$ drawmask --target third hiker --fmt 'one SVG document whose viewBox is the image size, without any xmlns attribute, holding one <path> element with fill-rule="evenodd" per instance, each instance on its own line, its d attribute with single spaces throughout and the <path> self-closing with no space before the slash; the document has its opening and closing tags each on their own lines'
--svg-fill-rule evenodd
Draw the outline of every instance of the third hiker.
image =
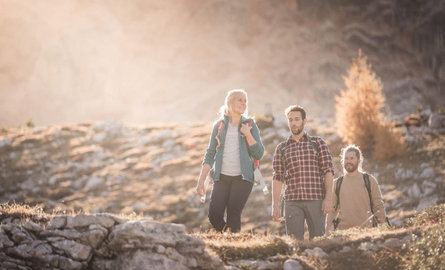
<svg viewBox="0 0 445 270">
<path fill-rule="evenodd" d="M 332 229 L 345 229 L 356 226 L 363 227 L 370 227 L 375 226 L 379 223 L 385 222 L 386 215 L 380 189 L 377 181 L 373 176 L 363 172 L 362 167 L 363 157 L 360 149 L 354 145 L 350 145 L 342 149 L 341 159 L 344 175 L 336 179 L 334 183 L 334 192 L 333 196 L 334 206 L 333 210 L 328 214 L 326 230 L 327 236 Z"/>
</svg>

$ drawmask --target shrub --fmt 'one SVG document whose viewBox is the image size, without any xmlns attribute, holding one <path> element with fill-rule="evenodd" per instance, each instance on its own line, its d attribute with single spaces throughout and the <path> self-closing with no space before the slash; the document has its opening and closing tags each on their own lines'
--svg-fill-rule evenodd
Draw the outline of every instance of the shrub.
<svg viewBox="0 0 445 270">
<path fill-rule="evenodd" d="M 347 75 L 343 77 L 346 89 L 341 91 L 339 96 L 335 96 L 336 102 L 336 125 L 339 135 L 345 143 L 358 145 L 364 153 L 369 154 L 377 153 L 377 157 L 385 159 L 401 153 L 399 149 L 403 149 L 403 144 L 400 134 L 394 131 L 390 123 L 385 121 L 384 115 L 381 111 L 384 105 L 385 99 L 382 93 L 383 86 L 381 81 L 371 69 L 371 65 L 367 63 L 367 58 L 359 51 L 358 57 L 353 60 L 351 67 Z M 391 140 L 387 140 L 386 136 L 390 136 Z"/>
<path fill-rule="evenodd" d="M 439 224 L 422 232 L 421 236 L 415 236 L 414 242 L 409 250 L 409 256 L 407 257 L 406 264 L 404 268 L 410 270 L 414 270 L 425 269 L 423 270 L 445 269 L 445 246 L 444 242 L 445 238 L 445 226 Z"/>
</svg>

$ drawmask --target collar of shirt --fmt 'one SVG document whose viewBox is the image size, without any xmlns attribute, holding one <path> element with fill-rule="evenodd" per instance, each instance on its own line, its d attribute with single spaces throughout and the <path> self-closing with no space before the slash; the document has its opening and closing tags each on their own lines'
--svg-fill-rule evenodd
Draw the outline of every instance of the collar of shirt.
<svg viewBox="0 0 445 270">
<path fill-rule="evenodd" d="M 296 141 L 293 137 L 293 135 L 290 135 L 286 141 L 286 146 L 293 142 L 297 143 L 305 141 L 309 141 L 309 136 L 305 131 L 304 133 L 300 140 L 298 141 Z"/>
</svg>

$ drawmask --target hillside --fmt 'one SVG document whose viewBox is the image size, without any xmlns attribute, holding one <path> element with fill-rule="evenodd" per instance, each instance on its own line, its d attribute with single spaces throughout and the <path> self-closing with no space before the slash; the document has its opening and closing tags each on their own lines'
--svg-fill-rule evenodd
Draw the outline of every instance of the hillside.
<svg viewBox="0 0 445 270">
<path fill-rule="evenodd" d="M 122 122 L 110 121 L 64 126 L 54 126 L 33 128 L 3 129 L 0 141 L 0 165 L 1 175 L 0 202 L 23 203 L 40 207 L 45 211 L 86 211 L 91 213 L 106 212 L 149 216 L 158 221 L 184 224 L 190 233 L 210 228 L 206 217 L 208 202 L 201 204 L 194 190 L 209 136 L 210 124 L 186 123 L 167 126 L 148 126 L 144 127 L 126 126 Z M 363 167 L 380 181 L 387 211 L 394 224 L 400 224 L 402 220 L 431 205 L 445 202 L 444 175 L 445 137 L 424 123 L 420 126 L 403 127 L 409 151 L 401 158 L 382 163 L 367 159 Z M 271 195 L 264 196 L 259 187 L 255 186 L 243 214 L 244 231 L 263 231 L 282 232 L 283 228 L 270 220 Z M 261 162 L 262 171 L 267 181 L 271 181 L 272 170 L 271 165 L 275 145 L 289 134 L 285 120 L 278 118 L 274 123 L 266 122 L 260 124 L 262 139 L 266 149 L 265 155 Z M 328 123 L 313 120 L 307 127 L 310 133 L 323 136 L 327 142 L 333 157 L 337 176 L 341 171 L 338 156 L 343 145 Z"/>
<path fill-rule="evenodd" d="M 443 127 L 443 116 L 424 110 L 396 124 L 403 133 L 408 151 L 403 157 L 381 163 L 367 158 L 363 167 L 378 178 L 380 182 L 387 212 L 394 226 L 390 228 L 385 225 L 371 230 L 350 230 L 311 242 L 295 242 L 284 237 L 284 225 L 272 222 L 270 216 L 270 195 L 264 195 L 256 185 L 244 210 L 242 235 L 220 235 L 212 233 L 207 219 L 208 203 L 202 204 L 194 191 L 204 152 L 209 138 L 210 124 L 188 122 L 173 125 L 129 126 L 114 120 L 74 125 L 2 129 L 0 140 L 0 165 L 1 175 L 0 200 L 2 207 L 0 236 L 3 240 L 0 249 L 0 257 L 7 262 L 6 269 L 13 269 L 19 265 L 24 269 L 35 269 L 35 265 L 73 269 L 113 269 L 132 264 L 143 265 L 153 260 L 161 263 L 165 269 L 173 267 L 197 269 L 206 268 L 201 264 L 230 269 L 288 269 L 300 265 L 301 269 L 355 269 L 356 264 L 366 269 L 404 269 L 403 264 L 413 264 L 411 246 L 426 248 L 426 258 L 433 254 L 427 248 L 432 245 L 438 245 L 438 250 L 443 250 L 443 242 L 429 242 L 443 234 L 443 205 L 417 215 L 429 207 L 445 203 L 444 174 L 445 139 Z M 261 167 L 267 181 L 271 180 L 271 162 L 275 145 L 289 134 L 285 119 L 277 118 L 273 122 L 262 116 L 256 116 L 266 150 Z M 337 176 L 340 172 L 339 155 L 342 144 L 331 125 L 323 120 L 311 119 L 306 129 L 310 134 L 324 136 L 333 155 Z M 179 237 L 165 243 L 150 234 L 162 232 L 168 234 L 171 229 Z M 113 244 L 111 233 L 117 228 L 123 238 Z M 154 245 L 138 244 L 141 236 Z M 424 265 L 424 257 L 413 257 Z M 189 247 L 185 249 L 177 248 L 187 242 Z M 29 205 L 24 207 L 14 206 L 14 203 Z M 100 243 L 111 246 L 98 248 Z M 147 257 L 145 252 L 155 252 Z"/>
</svg>

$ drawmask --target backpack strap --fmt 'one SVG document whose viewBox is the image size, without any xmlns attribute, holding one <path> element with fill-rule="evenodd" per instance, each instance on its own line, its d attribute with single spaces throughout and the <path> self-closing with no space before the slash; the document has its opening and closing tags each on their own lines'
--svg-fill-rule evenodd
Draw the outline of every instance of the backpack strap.
<svg viewBox="0 0 445 270">
<path fill-rule="evenodd" d="M 370 202 L 370 205 L 371 213 L 374 214 L 372 199 L 371 190 L 369 175 L 370 174 L 364 173 L 363 176 L 364 183 L 367 190 Z"/>
<path fill-rule="evenodd" d="M 309 136 L 311 144 L 314 149 L 315 156 L 316 154 L 317 156 L 320 151 L 318 143 L 317 137 Z"/>
<path fill-rule="evenodd" d="M 339 205 L 340 205 L 340 189 L 342 184 L 343 178 L 343 176 L 339 176 L 341 177 L 338 177 L 336 181 L 335 190 L 334 190 L 337 197 L 337 199 L 336 203 L 334 207 L 335 210 L 337 210 Z"/>
<path fill-rule="evenodd" d="M 252 159 L 254 163 L 258 168 L 259 166 L 259 160 L 256 159 L 252 157 Z M 251 118 L 248 122 L 248 126 L 251 127 L 252 125 L 253 120 Z M 250 152 L 249 148 L 247 144 L 247 140 L 246 139 L 246 144 L 249 156 L 250 156 Z"/>
<path fill-rule="evenodd" d="M 221 145 L 220 136 L 223 129 L 225 125 L 225 124 L 223 120 L 219 120 L 218 125 L 218 132 L 216 138 L 217 142 L 218 142 L 217 147 L 218 149 Z"/>
</svg>

